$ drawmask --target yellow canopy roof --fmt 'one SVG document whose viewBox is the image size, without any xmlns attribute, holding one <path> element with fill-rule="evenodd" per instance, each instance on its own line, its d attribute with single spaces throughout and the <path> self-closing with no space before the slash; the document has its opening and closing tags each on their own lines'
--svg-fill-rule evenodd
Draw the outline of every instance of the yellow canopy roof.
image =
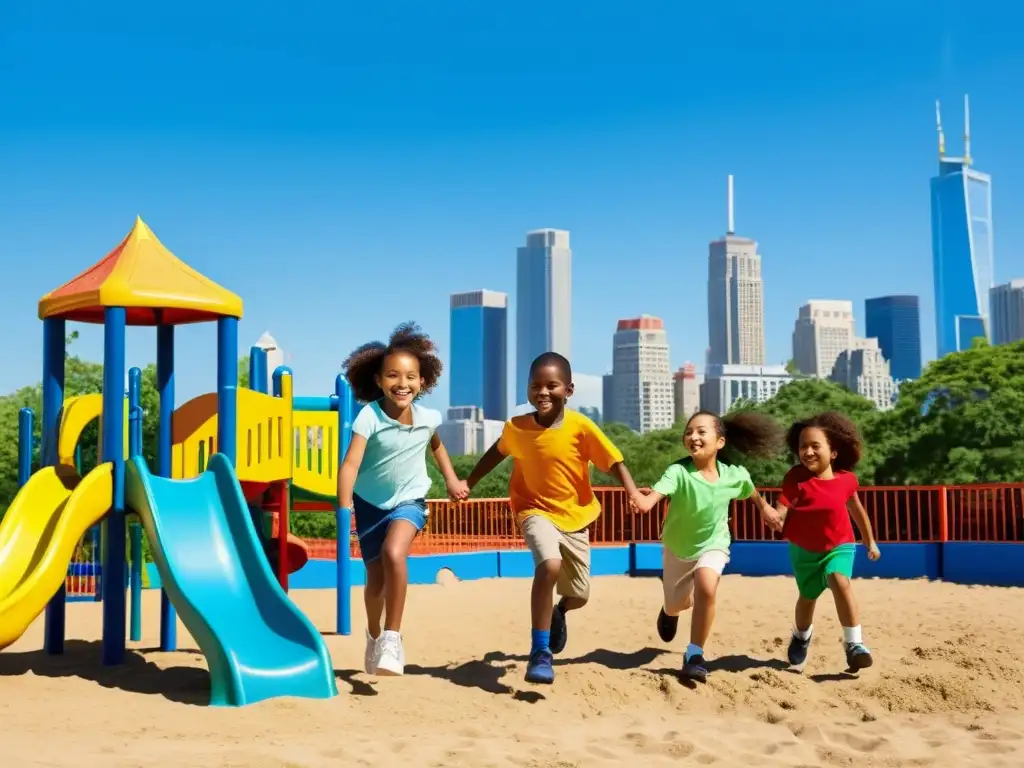
<svg viewBox="0 0 1024 768">
<path fill-rule="evenodd" d="M 184 324 L 211 320 L 221 317 L 242 318 L 243 304 L 241 298 L 202 275 L 180 260 L 163 245 L 141 218 L 136 218 L 133 228 L 120 244 L 101 260 L 68 282 L 42 297 L 38 305 L 39 319 L 58 317 L 81 322 L 103 323 L 105 307 L 125 307 L 128 325 Z"/>
</svg>

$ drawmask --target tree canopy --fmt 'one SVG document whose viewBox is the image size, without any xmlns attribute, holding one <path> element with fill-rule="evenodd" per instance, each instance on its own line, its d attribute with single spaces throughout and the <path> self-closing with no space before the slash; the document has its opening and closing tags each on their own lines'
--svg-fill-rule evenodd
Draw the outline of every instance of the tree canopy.
<svg viewBox="0 0 1024 768">
<path fill-rule="evenodd" d="M 776 418 L 783 425 L 827 409 L 845 412 L 859 427 L 866 447 L 858 471 L 862 484 L 904 485 L 1021 482 L 1024 475 L 1024 342 L 998 346 L 980 344 L 927 365 L 920 380 L 903 383 L 896 407 L 882 413 L 871 402 L 833 383 L 813 378 L 800 379 L 782 388 L 774 398 L 762 404 L 739 402 L 735 408 L 755 410 Z M 667 466 L 682 456 L 681 425 L 639 436 L 621 424 L 607 424 L 604 430 L 620 449 L 637 483 L 648 486 L 656 481 Z M 17 434 L 19 409 L 28 406 L 36 412 L 36 443 L 42 388 L 37 382 L 0 398 L 0 512 L 4 511 L 17 490 Z M 102 365 L 73 356 L 73 334 L 66 361 L 66 396 L 101 391 Z M 145 413 L 143 449 L 148 461 L 155 462 L 157 397 L 155 366 L 142 368 L 142 405 Z M 724 459 L 744 463 L 758 486 L 776 487 L 794 458 L 785 453 L 769 460 L 726 455 Z M 474 489 L 474 498 L 505 498 L 512 464 L 506 460 Z M 83 470 L 96 462 L 97 428 L 92 426 L 81 441 Z M 427 464 L 433 480 L 431 497 L 444 497 L 444 483 L 431 457 Z M 456 473 L 465 478 L 476 462 L 477 456 L 453 457 Z M 240 384 L 248 385 L 248 357 L 239 360 Z M 612 485 L 617 481 L 593 470 L 594 483 Z"/>
<path fill-rule="evenodd" d="M 919 380 L 902 384 L 896 407 L 882 412 L 872 402 L 830 381 L 803 377 L 783 387 L 775 397 L 762 404 L 739 402 L 734 408 L 759 411 L 777 419 L 785 427 L 811 415 L 832 409 L 845 413 L 859 427 L 865 448 L 857 471 L 862 485 L 920 485 L 1024 482 L 1024 342 L 995 346 L 981 343 L 928 364 Z M 683 425 L 639 435 L 620 424 L 606 424 L 604 430 L 621 451 L 637 484 L 654 484 L 666 467 L 684 455 L 681 439 Z M 759 487 L 777 487 L 795 458 L 786 452 L 768 460 L 729 455 L 727 448 L 723 459 L 744 464 Z M 474 489 L 473 497 L 506 497 L 511 465 L 507 460 Z M 477 456 L 454 457 L 456 473 L 465 478 L 476 462 Z M 444 496 L 444 485 L 439 472 L 431 465 L 434 498 Z M 594 483 L 617 485 L 617 480 L 593 471 Z"/>
</svg>

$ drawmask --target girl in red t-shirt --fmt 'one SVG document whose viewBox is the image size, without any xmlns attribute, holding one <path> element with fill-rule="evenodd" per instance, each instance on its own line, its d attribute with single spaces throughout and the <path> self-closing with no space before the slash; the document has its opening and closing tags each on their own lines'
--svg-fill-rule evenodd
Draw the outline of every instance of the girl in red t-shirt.
<svg viewBox="0 0 1024 768">
<path fill-rule="evenodd" d="M 858 479 L 852 471 L 861 458 L 862 444 L 855 425 L 841 413 L 829 412 L 793 424 L 787 435 L 787 444 L 800 463 L 787 472 L 776 507 L 783 520 L 782 536 L 789 541 L 790 556 L 799 592 L 795 610 L 795 624 L 788 650 L 788 659 L 794 670 L 801 672 L 806 662 L 813 629 L 812 624 L 817 599 L 827 588 L 832 591 L 843 632 L 847 663 L 851 670 L 869 668 L 873 662 L 869 649 L 863 643 L 858 608 L 851 585 L 856 544 L 851 515 L 861 533 L 871 561 L 880 557 L 870 521 L 858 497 Z"/>
</svg>

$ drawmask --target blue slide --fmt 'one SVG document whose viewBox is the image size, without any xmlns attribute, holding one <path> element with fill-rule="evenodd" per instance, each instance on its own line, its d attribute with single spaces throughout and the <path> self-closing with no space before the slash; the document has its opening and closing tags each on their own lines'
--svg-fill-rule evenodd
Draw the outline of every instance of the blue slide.
<svg viewBox="0 0 1024 768">
<path fill-rule="evenodd" d="M 331 657 L 319 632 L 282 589 L 266 559 L 233 467 L 227 458 L 216 453 L 201 476 L 187 480 L 174 480 L 153 476 L 141 456 L 126 462 L 126 507 L 140 516 L 166 591 L 184 623 L 206 657 L 211 677 L 211 706 L 240 706 L 279 696 L 330 698 L 338 693 Z"/>
</svg>

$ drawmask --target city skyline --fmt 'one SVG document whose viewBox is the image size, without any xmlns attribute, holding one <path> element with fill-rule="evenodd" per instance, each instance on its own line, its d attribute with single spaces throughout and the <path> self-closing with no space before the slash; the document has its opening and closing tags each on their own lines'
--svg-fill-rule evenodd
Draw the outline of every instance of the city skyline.
<svg viewBox="0 0 1024 768">
<path fill-rule="evenodd" d="M 0 229 L 8 263 L 0 320 L 12 332 L 0 392 L 35 383 L 40 369 L 40 333 L 33 329 L 37 298 L 107 252 L 139 213 L 177 255 L 245 299 L 240 336 L 254 339 L 267 327 L 290 353 L 297 393 L 329 393 L 340 362 L 353 349 L 412 318 L 432 335 L 445 361 L 450 355 L 448 292 L 482 287 L 508 291 L 514 314 L 515 265 L 509 250 L 531 226 L 570 229 L 575 253 L 572 358 L 577 369 L 599 374 L 609 365 L 608 332 L 617 318 L 649 313 L 663 318 L 672 341 L 672 361 L 705 362 L 707 244 L 722 231 L 724 175 L 738 178 L 739 232 L 757 239 L 763 254 L 766 361 L 786 362 L 795 308 L 813 296 L 850 299 L 860 311 L 864 299 L 882 294 L 916 294 L 921 300 L 923 359 L 934 357 L 927 179 L 935 174 L 933 103 L 938 96 L 959 134 L 961 94 L 970 92 L 975 162 L 996 181 L 992 211 L 998 225 L 997 283 L 1021 276 L 1024 224 L 1009 214 L 1024 196 L 1024 158 L 1017 152 L 1024 114 L 1004 86 L 1024 73 L 1011 8 L 982 15 L 908 14 L 879 25 L 869 6 L 848 9 L 838 29 L 804 7 L 769 9 L 748 3 L 696 14 L 665 8 L 664 24 L 626 41 L 622 32 L 641 28 L 640 19 L 559 6 L 547 20 L 574 30 L 558 57 L 547 56 L 529 14 L 487 8 L 473 36 L 453 9 L 422 9 L 397 19 L 370 7 L 346 15 L 330 10 L 315 28 L 293 14 L 262 18 L 182 57 L 182 45 L 207 33 L 196 23 L 144 41 L 133 34 L 138 25 L 164 27 L 148 7 L 98 20 L 84 7 L 53 16 L 29 3 L 8 19 L 9 44 L 0 57 L 19 76 L 5 81 Z M 180 329 L 177 393 L 182 399 L 211 390 L 210 331 L 197 327 Z M 101 361 L 102 337 L 94 327 L 79 326 L 72 353 Z M 712 34 L 739 19 L 765 33 L 753 47 Z M 151 363 L 153 345 L 141 334 L 127 338 L 130 363 Z M 340 50 L 325 33 L 336 21 L 360 33 Z M 681 61 L 671 29 L 680 23 L 695 34 Z M 426 401 L 443 409 L 449 390 L 445 381 Z M 538 82 L 557 90 L 558 99 L 537 98 Z M 693 82 L 680 74 L 713 60 Z M 379 34 L 395 42 L 395 51 L 373 44 Z M 831 56 L 821 59 L 821 39 L 829 39 Z M 613 44 L 621 61 L 602 55 Z"/>
</svg>

